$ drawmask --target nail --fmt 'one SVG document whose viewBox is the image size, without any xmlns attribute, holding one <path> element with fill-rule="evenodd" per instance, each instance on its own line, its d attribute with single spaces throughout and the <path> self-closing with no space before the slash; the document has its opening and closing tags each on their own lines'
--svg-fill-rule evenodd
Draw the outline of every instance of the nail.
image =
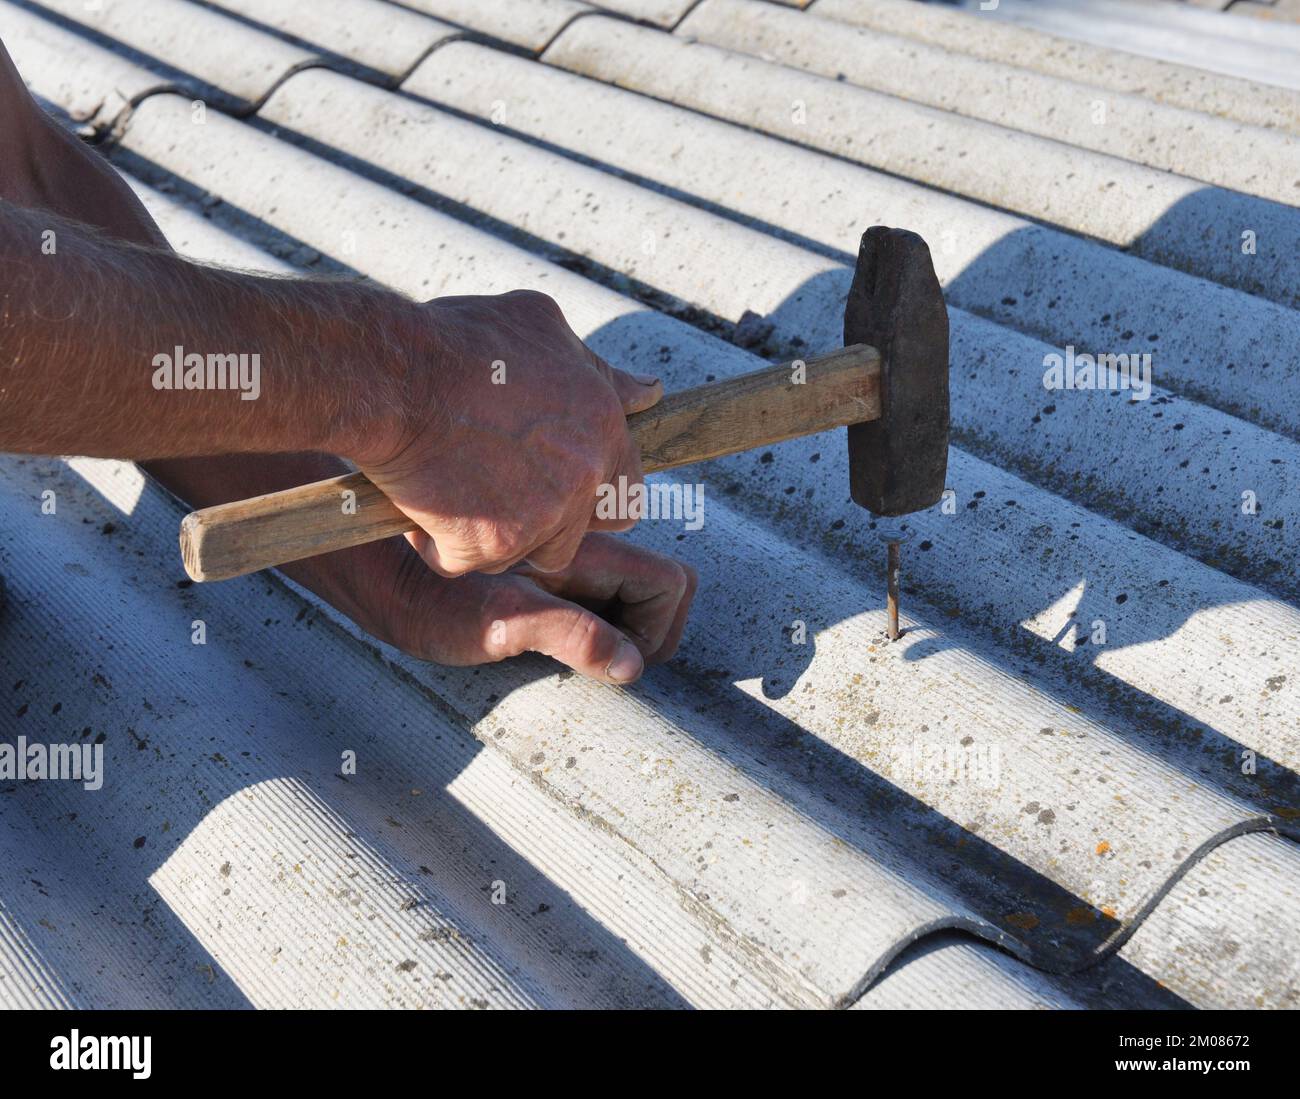
<svg viewBox="0 0 1300 1099">
<path fill-rule="evenodd" d="M 619 683 L 626 683 L 635 679 L 643 671 L 643 659 L 638 650 L 629 642 L 625 640 L 621 640 L 617 651 L 607 668 L 606 675 L 613 681 Z"/>
<path fill-rule="evenodd" d="M 658 383 L 660 379 L 655 376 L 643 374 L 632 375 L 638 383 L 647 386 L 652 386 Z"/>
</svg>

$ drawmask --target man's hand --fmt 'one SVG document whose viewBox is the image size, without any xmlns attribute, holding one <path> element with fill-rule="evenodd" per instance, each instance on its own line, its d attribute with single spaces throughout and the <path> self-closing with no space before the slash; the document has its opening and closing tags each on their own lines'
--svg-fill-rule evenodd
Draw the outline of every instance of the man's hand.
<svg viewBox="0 0 1300 1099">
<path fill-rule="evenodd" d="M 574 560 L 562 571 L 546 573 L 525 565 L 500 575 L 472 574 L 452 579 L 434 574 L 404 538 L 395 537 L 283 565 L 280 570 L 337 608 L 368 633 L 420 659 L 461 666 L 498 661 L 529 650 L 544 653 L 588 676 L 621 685 L 636 680 L 645 665 L 671 659 L 680 640 L 696 587 L 696 574 L 689 565 L 599 532 L 585 537 Z M 260 494 L 337 475 L 345 468 L 337 458 L 319 454 L 277 455 L 234 455 L 221 459 L 182 459 L 150 463 L 150 472 L 193 506 L 208 506 L 241 494 Z"/>
<path fill-rule="evenodd" d="M 546 654 L 586 676 L 623 686 L 639 678 L 645 665 L 669 660 L 676 650 L 696 587 L 696 574 L 690 566 L 608 535 L 592 534 L 584 539 L 569 567 L 547 574 L 525 566 L 494 577 L 480 574 L 449 580 L 431 573 L 411 550 L 396 538 L 317 559 L 317 576 L 303 578 L 375 636 L 420 659 L 458 667 L 493 662 L 530 651 Z M 351 591 L 336 589 L 342 581 Z"/>
<path fill-rule="evenodd" d="M 609 366 L 581 342 L 552 298 L 529 290 L 488 297 L 447 297 L 426 303 L 405 342 L 409 348 L 400 414 L 390 430 L 366 439 L 352 457 L 375 484 L 422 529 L 409 538 L 428 566 L 445 577 L 474 571 L 500 573 L 526 560 L 538 570 L 551 572 L 566 568 L 589 529 L 627 530 L 633 520 L 596 520 L 594 514 L 598 486 L 626 477 L 630 485 L 642 481 L 640 456 L 626 426 L 625 415 L 653 406 L 663 394 L 656 378 L 637 378 Z"/>
</svg>

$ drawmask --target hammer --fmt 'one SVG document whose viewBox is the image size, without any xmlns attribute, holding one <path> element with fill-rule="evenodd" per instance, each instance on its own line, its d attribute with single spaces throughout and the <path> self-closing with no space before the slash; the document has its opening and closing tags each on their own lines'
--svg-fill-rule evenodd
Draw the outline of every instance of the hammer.
<svg viewBox="0 0 1300 1099">
<path fill-rule="evenodd" d="M 782 364 L 666 396 L 653 408 L 628 416 L 628 426 L 640 449 L 644 471 L 652 473 L 847 425 L 851 498 L 880 517 L 899 517 L 934 505 L 944 492 L 949 434 L 949 337 L 947 313 L 927 245 L 916 233 L 876 225 L 864 233 L 845 309 L 843 349 L 818 358 Z M 355 473 L 190 513 L 181 523 L 180 542 L 186 572 L 195 581 L 220 580 L 407 532 L 416 528 L 363 474 Z M 888 636 L 898 638 L 899 533 L 893 531 L 888 540 Z"/>
</svg>

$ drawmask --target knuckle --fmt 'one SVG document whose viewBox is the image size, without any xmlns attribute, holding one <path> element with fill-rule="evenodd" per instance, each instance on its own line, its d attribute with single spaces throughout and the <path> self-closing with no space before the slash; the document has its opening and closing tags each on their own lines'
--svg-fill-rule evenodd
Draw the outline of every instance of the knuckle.
<svg viewBox="0 0 1300 1099">
<path fill-rule="evenodd" d="M 541 555 L 536 555 L 528 559 L 528 564 L 537 572 L 543 574 L 551 574 L 561 572 L 569 562 L 560 558 Z"/>
<path fill-rule="evenodd" d="M 531 289 L 522 289 L 514 292 L 521 304 L 531 309 L 556 317 L 562 317 L 562 311 L 557 301 L 547 293 Z"/>
<path fill-rule="evenodd" d="M 530 521 L 529 528 L 536 533 L 531 543 L 542 542 L 532 546 L 534 552 L 548 552 L 552 547 L 553 542 L 563 534 L 567 526 L 568 513 L 572 503 L 574 493 L 570 491 L 558 492 L 547 500 L 545 504 L 537 509 Z"/>
<path fill-rule="evenodd" d="M 558 572 L 568 567 L 572 562 L 580 545 L 581 533 L 576 536 L 566 536 L 552 540 L 529 556 L 529 563 L 540 571 L 547 572 Z"/>
<path fill-rule="evenodd" d="M 483 534 L 479 547 L 485 562 L 495 565 L 519 557 L 527 547 L 522 529 L 516 527 L 506 528 L 494 526 Z"/>
<path fill-rule="evenodd" d="M 579 467 L 577 474 L 578 489 L 580 494 L 584 495 L 593 494 L 600 488 L 608 483 L 609 470 L 606 462 L 595 455 L 584 458 Z"/>
<path fill-rule="evenodd" d="M 561 552 L 558 547 L 551 543 L 535 548 L 529 555 L 527 559 L 529 564 L 544 571 L 553 571 L 556 562 L 561 556 Z"/>
</svg>

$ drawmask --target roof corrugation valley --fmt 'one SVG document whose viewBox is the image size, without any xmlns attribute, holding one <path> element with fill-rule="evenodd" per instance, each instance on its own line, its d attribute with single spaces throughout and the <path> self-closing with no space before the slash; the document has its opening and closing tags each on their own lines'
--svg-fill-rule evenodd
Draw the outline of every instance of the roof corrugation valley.
<svg viewBox="0 0 1300 1099">
<path fill-rule="evenodd" d="M 703 528 L 643 521 L 629 537 L 695 564 L 701 585 L 679 656 L 626 691 L 586 681 L 537 656 L 466 670 L 422 664 L 383 647 L 276 573 L 187 587 L 175 538 L 183 508 L 128 462 L 4 458 L 0 492 L 2 735 L 103 739 L 111 784 L 14 783 L 0 791 L 0 1005 L 108 1007 L 723 1006 L 844 1007 L 1296 1007 L 1300 989 L 1300 327 L 1300 91 L 914 0 L 606 0 L 101 0 L 0 1 L 0 35 L 35 94 L 111 158 L 180 252 L 203 261 L 277 273 L 353 272 L 419 298 L 535 287 L 558 299 L 575 331 L 612 364 L 662 377 L 668 391 L 838 346 L 857 237 L 874 222 L 907 227 L 927 238 L 950 310 L 953 435 L 946 503 L 906 519 L 904 637 L 884 639 L 883 549 L 870 516 L 849 501 L 843 438 L 816 436 L 677 473 L 707 486 Z M 1045 357 L 1065 350 L 1154 353 L 1152 398 L 1043 388 Z M 207 623 L 208 645 L 189 644 L 193 620 Z M 341 775 L 343 751 L 365 764 Z"/>
</svg>

